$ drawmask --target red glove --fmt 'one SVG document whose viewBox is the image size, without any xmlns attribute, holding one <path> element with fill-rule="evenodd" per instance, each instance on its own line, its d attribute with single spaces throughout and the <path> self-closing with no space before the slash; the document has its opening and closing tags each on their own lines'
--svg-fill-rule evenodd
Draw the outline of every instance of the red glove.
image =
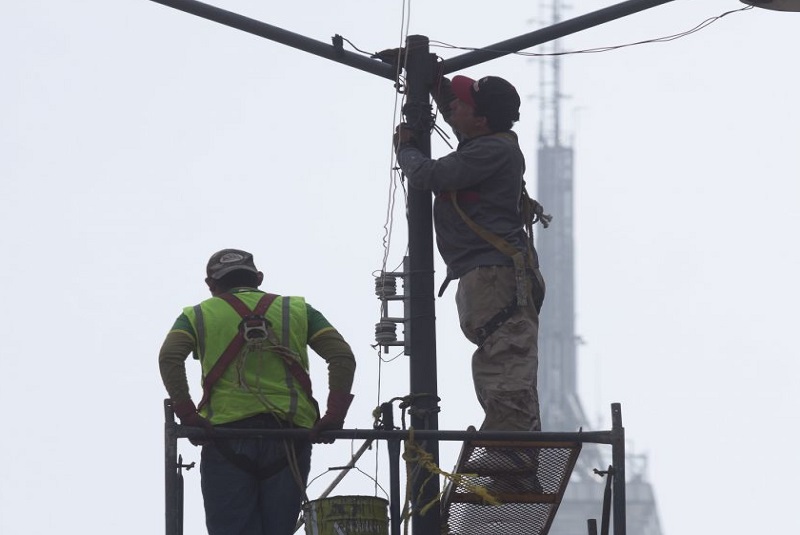
<svg viewBox="0 0 800 535">
<path fill-rule="evenodd" d="M 207 419 L 198 414 L 196 406 L 192 400 L 188 400 L 177 402 L 173 402 L 172 407 L 175 414 L 180 420 L 182 425 L 193 427 L 202 428 L 208 436 L 213 430 L 213 426 Z M 201 445 L 206 443 L 206 440 L 198 439 L 190 439 L 190 442 L 195 445 Z"/>
<path fill-rule="evenodd" d="M 319 437 L 320 431 L 335 430 L 343 429 L 344 421 L 350 405 L 354 396 L 352 394 L 339 391 L 330 391 L 328 396 L 327 407 L 325 415 L 316 422 L 310 433 L 310 438 L 313 443 L 333 443 L 335 439 L 323 439 Z"/>
</svg>

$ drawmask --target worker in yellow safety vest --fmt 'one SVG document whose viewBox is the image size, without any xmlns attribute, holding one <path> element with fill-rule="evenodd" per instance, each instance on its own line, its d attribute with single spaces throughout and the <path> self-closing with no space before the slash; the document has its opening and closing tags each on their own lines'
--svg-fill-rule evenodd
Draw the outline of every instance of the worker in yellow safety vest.
<svg viewBox="0 0 800 535">
<path fill-rule="evenodd" d="M 270 294 L 259 290 L 264 275 L 255 266 L 252 254 L 238 249 L 225 249 L 214 254 L 208 262 L 206 282 L 213 297 L 195 306 L 185 308 L 167 335 L 159 355 L 160 371 L 174 411 L 183 425 L 205 428 L 207 438 L 199 442 L 202 446 L 200 471 L 207 526 L 210 535 L 280 535 L 292 533 L 300 511 L 310 466 L 311 442 L 332 442 L 319 436 L 322 431 L 341 429 L 351 402 L 355 360 L 350 346 L 324 316 L 301 297 Z M 309 440 L 272 440 L 256 438 L 222 438 L 214 436 L 214 428 L 254 429 L 310 428 Z M 326 413 L 321 417 L 313 396 L 309 374 L 308 346 L 328 362 L 329 392 Z M 185 361 L 192 352 L 201 363 L 203 394 L 197 406 L 191 398 L 186 377 Z"/>
</svg>

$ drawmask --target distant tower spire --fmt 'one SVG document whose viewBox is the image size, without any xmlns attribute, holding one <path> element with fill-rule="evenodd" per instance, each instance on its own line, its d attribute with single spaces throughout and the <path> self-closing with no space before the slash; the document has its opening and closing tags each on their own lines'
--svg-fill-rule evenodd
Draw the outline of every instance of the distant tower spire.
<svg viewBox="0 0 800 535">
<path fill-rule="evenodd" d="M 577 379 L 577 336 L 575 331 L 573 174 L 573 148 L 562 143 L 561 101 L 565 98 L 561 86 L 561 46 L 558 39 L 551 43 L 549 56 L 540 61 L 540 125 L 538 155 L 538 199 L 554 216 L 554 224 L 545 231 L 539 232 L 537 237 L 543 272 L 547 286 L 547 295 L 541 321 L 540 342 L 540 392 L 544 429 L 551 431 L 572 431 L 588 425 L 578 394 Z M 561 21 L 561 5 L 559 0 L 552 0 L 551 23 L 555 24 Z"/>
<path fill-rule="evenodd" d="M 575 327 L 574 196 L 574 152 L 572 147 L 562 142 L 561 104 L 565 97 L 561 89 L 562 61 L 560 41 L 551 42 L 550 55 L 540 61 L 540 123 L 538 155 L 538 200 L 554 218 L 550 228 L 538 232 L 536 237 L 542 272 L 546 282 L 546 296 L 540 320 L 539 345 L 539 392 L 543 431 L 573 431 L 590 428 L 579 398 L 577 375 L 577 353 L 578 339 Z M 592 474 L 592 468 L 604 469 L 607 465 L 599 446 L 586 444 L 583 449 L 573 475 L 575 479 L 568 486 L 557 517 L 549 533 L 553 535 L 571 535 L 585 532 L 587 519 L 596 517 L 598 500 L 602 499 L 602 485 Z M 652 488 L 642 476 L 627 483 L 627 514 L 628 532 L 640 535 L 662 535 Z M 550 11 L 552 25 L 560 22 L 562 5 L 559 0 L 544 0 L 553 2 Z M 549 10 L 543 6 L 542 13 Z"/>
<path fill-rule="evenodd" d="M 539 143 L 540 147 L 559 147 L 561 143 L 561 118 L 560 113 L 561 101 L 564 97 L 561 90 L 561 58 L 559 54 L 561 49 L 559 40 L 555 40 L 550 43 L 552 56 L 539 62 L 540 72 L 540 116 Z M 552 25 L 561 21 L 561 6 L 558 0 L 554 0 L 552 6 Z"/>
</svg>

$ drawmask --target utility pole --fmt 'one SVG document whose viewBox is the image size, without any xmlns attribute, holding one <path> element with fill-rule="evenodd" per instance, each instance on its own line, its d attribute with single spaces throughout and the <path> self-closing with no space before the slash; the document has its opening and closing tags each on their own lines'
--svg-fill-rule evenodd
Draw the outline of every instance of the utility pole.
<svg viewBox="0 0 800 535">
<path fill-rule="evenodd" d="M 410 364 L 410 386 L 412 399 L 411 424 L 414 429 L 438 430 L 438 405 L 435 324 L 433 234 L 432 221 L 432 196 L 431 191 L 409 188 L 408 200 L 409 255 L 406 296 L 409 301 L 408 327 Z M 427 157 L 431 156 L 430 139 L 432 117 L 429 93 L 434 77 L 435 57 L 430 54 L 428 37 L 407 36 L 406 49 L 407 54 L 406 69 L 407 90 L 404 111 L 407 124 L 415 130 L 419 148 Z M 439 493 L 439 476 L 430 477 L 418 469 L 412 478 L 412 525 L 414 534 L 438 534 L 440 522 L 439 508 L 437 503 L 423 515 L 418 514 L 419 510 L 436 498 Z M 439 441 L 430 440 L 420 444 L 438 466 L 439 460 Z"/>
</svg>

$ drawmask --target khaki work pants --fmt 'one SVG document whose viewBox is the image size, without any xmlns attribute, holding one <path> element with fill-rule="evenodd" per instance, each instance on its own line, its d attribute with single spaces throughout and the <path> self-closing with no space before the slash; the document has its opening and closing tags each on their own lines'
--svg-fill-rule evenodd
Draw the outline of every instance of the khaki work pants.
<svg viewBox="0 0 800 535">
<path fill-rule="evenodd" d="M 485 418 L 480 430 L 537 431 L 541 430 L 537 385 L 539 317 L 536 307 L 531 304 L 520 308 L 481 344 L 472 356 L 472 369 L 475 390 L 479 401 L 485 412 Z M 456 295 L 456 301 L 461 329 L 467 338 L 476 344 L 480 341 L 476 331 L 485 326 L 492 317 L 515 300 L 516 286 L 513 267 L 501 266 L 485 266 L 473 269 L 460 278 Z M 540 300 L 544 292 L 542 277 L 537 272 L 530 282 L 540 295 L 536 295 Z"/>
</svg>

